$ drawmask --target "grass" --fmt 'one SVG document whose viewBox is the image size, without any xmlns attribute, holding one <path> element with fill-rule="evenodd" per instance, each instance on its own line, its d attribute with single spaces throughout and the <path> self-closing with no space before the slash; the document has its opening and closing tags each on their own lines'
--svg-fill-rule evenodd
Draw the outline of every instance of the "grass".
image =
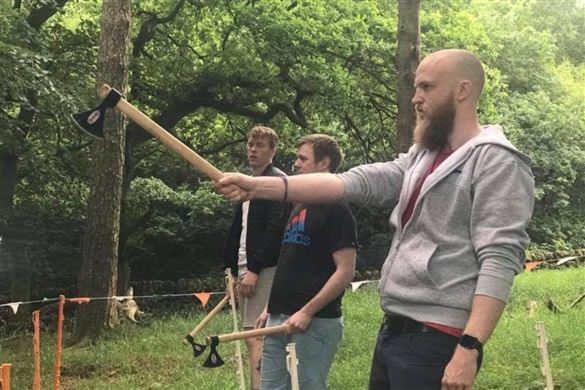
<svg viewBox="0 0 585 390">
<path fill-rule="evenodd" d="M 585 307 L 585 302 L 570 310 L 565 309 L 574 299 L 585 291 L 585 268 L 577 269 L 534 272 L 517 276 L 511 300 L 499 325 L 486 347 L 484 364 L 474 388 L 482 390 L 503 389 L 536 390 L 544 387 L 535 326 L 537 320 L 545 323 L 553 375 L 557 387 L 564 390 L 585 389 Z M 220 352 L 227 364 L 214 370 L 201 367 L 207 353 L 195 360 L 190 348 L 183 345 L 180 340 L 202 319 L 203 314 L 199 309 L 196 314 L 167 316 L 138 326 L 126 324 L 102 337 L 95 345 L 83 347 L 67 347 L 63 348 L 61 389 L 125 389 L 238 389 L 238 382 L 235 374 L 234 343 L 220 344 Z M 345 333 L 329 377 L 330 389 L 341 390 L 366 389 L 371 355 L 382 315 L 375 287 L 371 284 L 362 287 L 354 293 L 347 292 L 344 299 Z M 33 368 L 31 335 L 20 334 L 0 342 L 0 362 L 12 362 L 12 389 L 31 389 Z M 52 388 L 55 335 L 44 331 L 41 335 L 42 352 L 43 388 Z M 231 316 L 225 312 L 212 321 L 204 331 L 205 335 L 231 332 Z M 543 304 L 550 296 L 563 311 L 559 314 L 552 314 Z M 526 303 L 531 299 L 538 301 L 539 305 L 534 316 L 529 318 Z"/>
</svg>

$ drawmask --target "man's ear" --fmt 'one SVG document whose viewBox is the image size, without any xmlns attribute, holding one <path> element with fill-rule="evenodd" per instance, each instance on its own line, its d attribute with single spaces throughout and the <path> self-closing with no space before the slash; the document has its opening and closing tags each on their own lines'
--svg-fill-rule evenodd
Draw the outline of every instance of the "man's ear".
<svg viewBox="0 0 585 390">
<path fill-rule="evenodd" d="M 329 168 L 331 164 L 331 161 L 329 157 L 324 157 L 323 159 L 318 162 L 319 171 L 323 172 L 324 171 L 329 171 Z"/>
<path fill-rule="evenodd" d="M 468 99 L 472 92 L 472 86 L 470 81 L 468 80 L 462 80 L 458 88 L 456 97 L 457 101 L 462 101 Z"/>
</svg>

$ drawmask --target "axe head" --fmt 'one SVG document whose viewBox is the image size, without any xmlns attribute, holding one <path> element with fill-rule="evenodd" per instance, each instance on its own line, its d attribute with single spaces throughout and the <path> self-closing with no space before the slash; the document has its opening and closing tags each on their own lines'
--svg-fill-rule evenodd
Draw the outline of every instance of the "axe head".
<svg viewBox="0 0 585 390">
<path fill-rule="evenodd" d="M 186 335 L 185 340 L 191 345 L 193 349 L 193 353 L 194 357 L 197 357 L 201 355 L 204 351 L 206 347 L 207 346 L 197 343 L 191 335 Z"/>
<path fill-rule="evenodd" d="M 211 368 L 220 367 L 226 363 L 222 360 L 217 351 L 217 345 L 219 344 L 219 340 L 217 336 L 211 336 L 210 353 L 203 365 L 204 367 Z"/>
<path fill-rule="evenodd" d="M 95 109 L 71 115 L 72 118 L 78 127 L 89 135 L 96 138 L 103 139 L 104 135 L 103 130 L 103 126 L 106 109 L 115 107 L 122 96 L 117 90 L 111 89 L 110 91 L 103 101 Z"/>
</svg>

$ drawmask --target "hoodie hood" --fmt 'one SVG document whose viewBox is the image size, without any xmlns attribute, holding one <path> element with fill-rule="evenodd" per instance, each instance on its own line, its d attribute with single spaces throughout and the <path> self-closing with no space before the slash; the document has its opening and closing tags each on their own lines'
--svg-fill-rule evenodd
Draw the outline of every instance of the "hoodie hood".
<svg viewBox="0 0 585 390">
<path fill-rule="evenodd" d="M 530 165 L 531 161 L 530 157 L 520 151 L 507 139 L 501 126 L 497 125 L 487 125 L 483 126 L 480 134 L 469 141 L 463 148 L 475 148 L 481 145 L 488 144 L 495 144 L 506 148 L 518 155 L 526 164 Z"/>
</svg>

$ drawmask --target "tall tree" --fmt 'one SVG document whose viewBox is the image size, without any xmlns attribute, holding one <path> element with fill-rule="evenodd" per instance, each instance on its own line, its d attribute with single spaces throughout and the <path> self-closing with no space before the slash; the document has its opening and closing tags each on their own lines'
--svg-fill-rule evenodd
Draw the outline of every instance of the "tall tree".
<svg viewBox="0 0 585 390">
<path fill-rule="evenodd" d="M 113 296 L 116 292 L 116 288 L 121 199 L 124 159 L 125 137 L 125 121 L 122 114 L 114 110 L 108 110 L 104 124 L 104 139 L 95 141 L 92 151 L 92 174 L 87 214 L 87 225 L 84 239 L 82 267 L 79 278 L 79 291 L 81 296 Z M 100 27 L 101 31 L 100 46 L 98 57 L 97 82 L 98 87 L 106 82 L 125 94 L 128 89 L 128 67 L 130 48 L 131 0 L 103 0 Z M 98 335 L 104 327 L 112 327 L 119 323 L 113 300 L 95 301 L 80 310 L 76 330 L 76 340 L 91 339 Z"/>
<path fill-rule="evenodd" d="M 398 41 L 397 54 L 398 84 L 397 104 L 398 108 L 396 136 L 397 146 L 398 152 L 406 152 L 412 144 L 413 132 L 415 121 L 415 115 L 414 108 L 411 101 L 414 95 L 414 78 L 416 69 L 420 61 L 420 29 L 419 20 L 420 0 L 399 0 L 399 23 L 397 37 Z"/>
</svg>

